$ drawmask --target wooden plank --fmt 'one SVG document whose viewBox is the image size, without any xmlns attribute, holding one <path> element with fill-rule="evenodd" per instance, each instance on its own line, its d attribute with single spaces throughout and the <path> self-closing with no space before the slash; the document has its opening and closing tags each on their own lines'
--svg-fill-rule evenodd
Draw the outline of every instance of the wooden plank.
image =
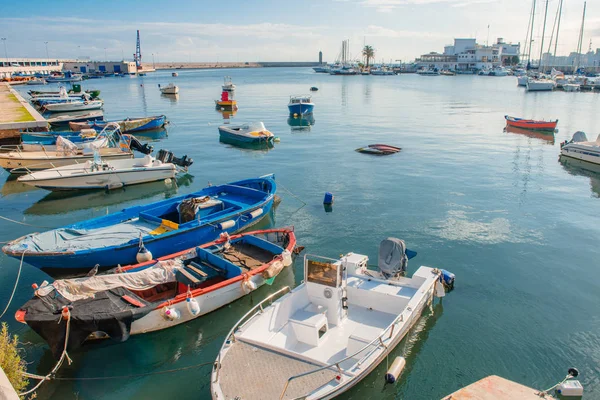
<svg viewBox="0 0 600 400">
<path fill-rule="evenodd" d="M 187 278 L 194 283 L 200 283 L 200 281 L 195 277 L 183 268 L 182 268 L 178 270 Z"/>
<path fill-rule="evenodd" d="M 198 268 L 197 268 L 191 264 L 190 263 L 187 267 L 196 273 L 204 277 L 205 277 L 209 276 L 203 271 Z"/>
</svg>

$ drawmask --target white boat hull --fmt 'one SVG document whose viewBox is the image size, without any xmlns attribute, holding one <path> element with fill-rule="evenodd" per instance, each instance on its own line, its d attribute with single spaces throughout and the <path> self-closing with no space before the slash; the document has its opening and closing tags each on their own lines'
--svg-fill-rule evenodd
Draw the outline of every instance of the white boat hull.
<svg viewBox="0 0 600 400">
<path fill-rule="evenodd" d="M 66 166 L 80 163 L 84 163 L 88 160 L 93 159 L 93 154 L 80 154 L 73 156 L 60 156 L 55 152 L 50 152 L 18 152 L 0 153 L 0 167 L 10 171 L 18 168 L 19 170 L 12 173 L 27 173 L 30 171 L 37 171 L 46 169 Z M 100 152 L 102 159 L 109 160 L 133 158 L 132 152 L 124 152 L 117 149 L 101 149 Z"/>
<path fill-rule="evenodd" d="M 18 180 L 23 183 L 40 188 L 54 191 L 63 190 L 92 189 L 115 189 L 125 186 L 162 180 L 175 178 L 177 172 L 176 167 L 172 164 L 166 164 L 155 167 L 135 167 L 128 169 L 120 169 L 104 171 L 91 171 L 80 164 L 40 171 L 21 177 Z M 131 163 L 132 160 L 124 160 L 123 162 Z"/>
<path fill-rule="evenodd" d="M 527 91 L 553 91 L 556 85 L 554 81 L 546 80 L 537 80 L 529 79 L 527 82 L 526 87 L 527 85 Z"/>
<path fill-rule="evenodd" d="M 76 101 L 65 103 L 48 104 L 44 106 L 45 110 L 52 112 L 64 112 L 79 111 L 100 109 L 103 105 L 103 101 L 99 100 L 93 100 L 91 101 L 82 102 L 80 101 Z"/>
<path fill-rule="evenodd" d="M 564 146 L 561 150 L 561 154 L 564 156 L 576 159 L 581 160 L 595 164 L 600 165 L 600 146 L 583 146 L 576 143 L 572 143 Z"/>
</svg>

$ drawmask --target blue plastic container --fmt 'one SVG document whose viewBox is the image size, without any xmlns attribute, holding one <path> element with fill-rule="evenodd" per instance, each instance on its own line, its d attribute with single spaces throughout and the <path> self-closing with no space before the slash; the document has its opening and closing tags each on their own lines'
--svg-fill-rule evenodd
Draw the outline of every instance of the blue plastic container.
<svg viewBox="0 0 600 400">
<path fill-rule="evenodd" d="M 332 205 L 334 200 L 334 197 L 332 193 L 328 192 L 326 192 L 324 198 L 323 204 L 328 205 Z"/>
</svg>

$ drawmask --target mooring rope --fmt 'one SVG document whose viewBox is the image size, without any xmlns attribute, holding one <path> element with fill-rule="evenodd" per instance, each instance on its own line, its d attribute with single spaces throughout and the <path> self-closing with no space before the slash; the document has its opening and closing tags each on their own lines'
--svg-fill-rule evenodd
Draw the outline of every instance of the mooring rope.
<svg viewBox="0 0 600 400">
<path fill-rule="evenodd" d="M 19 393 L 19 396 L 24 396 L 30 394 L 34 392 L 47 380 L 51 380 L 55 374 L 62 365 L 66 357 L 69 366 L 72 362 L 67 352 L 67 348 L 69 337 L 70 329 L 70 325 L 71 317 L 70 312 L 67 308 L 66 315 L 66 328 L 65 341 L 63 351 L 60 358 L 55 366 L 50 373 L 45 376 L 41 376 L 35 379 L 41 379 L 33 388 L 25 392 Z M 59 324 L 63 317 L 61 313 L 61 319 L 59 319 Z"/>
<path fill-rule="evenodd" d="M 307 203 L 305 202 L 297 196 L 295 195 L 288 189 L 284 186 L 282 184 L 278 183 L 278 186 L 285 190 L 288 193 L 303 204 L 303 206 L 307 205 Z"/>
<path fill-rule="evenodd" d="M 44 376 L 26 373 L 23 373 L 23 375 L 29 378 L 35 379 L 46 380 L 69 381 L 109 380 L 114 379 L 126 379 L 140 377 L 170 373 L 202 367 L 215 364 L 211 361 L 209 362 L 167 370 L 150 372 L 137 374 L 125 375 L 114 376 L 94 377 L 82 377 L 78 378 L 76 377 L 72 378 L 64 377 L 54 377 Z"/>
<path fill-rule="evenodd" d="M 2 216 L 0 216 L 0 220 L 1 219 L 18 224 L 22 225 L 27 226 L 38 228 L 53 229 L 52 227 L 42 226 L 30 224 L 23 222 L 18 221 Z"/>
<path fill-rule="evenodd" d="M 8 302 L 4 310 L 0 316 L 0 320 L 3 317 L 12 302 L 14 295 L 15 295 L 18 284 L 19 281 L 22 268 L 25 252 L 23 252 L 22 255 L 20 263 L 18 272 L 13 290 Z"/>
</svg>

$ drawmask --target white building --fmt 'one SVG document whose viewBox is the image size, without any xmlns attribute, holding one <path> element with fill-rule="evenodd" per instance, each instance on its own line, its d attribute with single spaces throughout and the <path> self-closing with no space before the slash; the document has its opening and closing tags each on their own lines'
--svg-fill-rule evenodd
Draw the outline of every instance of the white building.
<svg viewBox="0 0 600 400">
<path fill-rule="evenodd" d="M 4 78 L 8 78 L 14 74 L 19 74 L 32 75 L 37 73 L 44 74 L 48 74 L 54 71 L 61 71 L 63 66 L 62 61 L 54 59 L 38 58 L 0 58 L 0 79 Z"/>
<path fill-rule="evenodd" d="M 499 38 L 496 44 L 489 46 L 480 45 L 476 43 L 476 39 L 468 38 L 459 39 L 454 39 L 454 44 L 445 46 L 443 55 L 435 52 L 423 55 L 416 60 L 418 67 L 457 70 L 473 70 L 488 69 L 502 64 L 506 65 L 515 63 L 514 55 L 518 57 L 520 50 L 520 44 L 505 43 L 503 39 Z"/>
<path fill-rule="evenodd" d="M 84 74 L 89 73 L 94 73 L 98 72 L 103 73 L 119 73 L 136 74 L 136 66 L 135 62 L 123 61 L 109 61 L 73 60 L 64 62 L 64 70 L 69 70 L 73 72 L 79 72 Z"/>
</svg>

